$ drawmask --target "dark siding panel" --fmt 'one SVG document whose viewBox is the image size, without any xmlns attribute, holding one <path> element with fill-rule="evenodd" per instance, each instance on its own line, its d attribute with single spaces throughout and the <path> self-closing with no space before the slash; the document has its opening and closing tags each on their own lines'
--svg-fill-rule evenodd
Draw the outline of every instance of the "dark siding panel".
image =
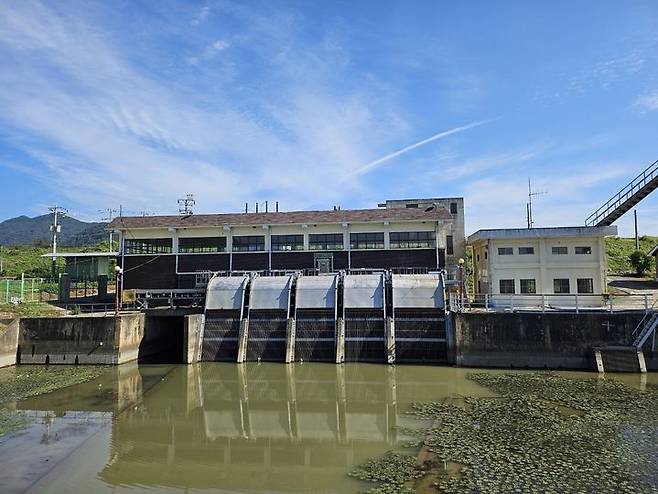
<svg viewBox="0 0 658 494">
<path fill-rule="evenodd" d="M 172 289 L 177 287 L 175 268 L 175 257 L 172 255 L 163 255 L 161 256 L 125 256 L 125 262 L 123 280 L 124 289 Z"/>
<path fill-rule="evenodd" d="M 191 272 L 207 270 L 214 271 L 225 271 L 229 270 L 229 254 L 203 254 L 201 255 L 179 255 L 179 272 Z"/>
<path fill-rule="evenodd" d="M 333 254 L 333 262 L 335 270 L 348 269 L 348 251 L 334 251 Z"/>
<path fill-rule="evenodd" d="M 351 251 L 351 268 L 386 268 L 409 267 L 425 267 L 429 269 L 436 269 L 436 251 L 431 249 L 396 250 Z"/>
<path fill-rule="evenodd" d="M 314 255 L 310 252 L 272 252 L 272 269 L 277 270 L 287 270 L 306 269 L 310 269 L 314 267 Z"/>
<path fill-rule="evenodd" d="M 240 271 L 244 271 L 267 270 L 269 261 L 267 253 L 233 253 L 233 270 Z"/>
</svg>

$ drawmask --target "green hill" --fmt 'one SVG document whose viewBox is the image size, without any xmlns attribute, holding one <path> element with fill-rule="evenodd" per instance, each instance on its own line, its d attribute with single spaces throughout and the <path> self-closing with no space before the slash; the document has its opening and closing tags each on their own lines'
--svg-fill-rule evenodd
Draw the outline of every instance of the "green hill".
<svg viewBox="0 0 658 494">
<path fill-rule="evenodd" d="M 629 257 L 635 250 L 635 238 L 630 238 L 611 237 L 606 239 L 606 246 L 608 258 L 609 270 L 610 274 L 632 274 L 634 271 L 630 264 Z M 640 250 L 647 254 L 658 242 L 658 237 L 654 236 L 642 236 L 640 239 Z M 655 264 L 652 273 L 655 273 Z"/>
</svg>

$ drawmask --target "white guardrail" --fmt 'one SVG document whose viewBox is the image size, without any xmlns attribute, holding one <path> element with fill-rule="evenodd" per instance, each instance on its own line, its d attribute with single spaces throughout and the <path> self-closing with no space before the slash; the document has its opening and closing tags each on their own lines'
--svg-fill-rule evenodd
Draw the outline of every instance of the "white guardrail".
<svg viewBox="0 0 658 494">
<path fill-rule="evenodd" d="M 567 311 L 574 312 L 598 310 L 614 311 L 633 310 L 641 310 L 648 311 L 655 306 L 656 300 L 654 296 L 649 294 L 631 295 L 591 294 L 477 294 L 471 295 L 465 300 L 463 309 L 470 309 L 502 312 L 507 311 Z M 460 304 L 457 297 L 451 297 L 451 306 L 459 308 Z"/>
</svg>

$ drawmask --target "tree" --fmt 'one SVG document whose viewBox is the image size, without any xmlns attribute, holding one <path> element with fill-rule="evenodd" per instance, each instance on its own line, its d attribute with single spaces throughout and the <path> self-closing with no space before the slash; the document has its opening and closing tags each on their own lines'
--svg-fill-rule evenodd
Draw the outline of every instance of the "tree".
<svg viewBox="0 0 658 494">
<path fill-rule="evenodd" d="M 638 276 L 642 277 L 645 273 L 650 270 L 653 262 L 652 257 L 646 254 L 639 250 L 635 250 L 629 257 L 631 265 L 635 270 Z"/>
</svg>

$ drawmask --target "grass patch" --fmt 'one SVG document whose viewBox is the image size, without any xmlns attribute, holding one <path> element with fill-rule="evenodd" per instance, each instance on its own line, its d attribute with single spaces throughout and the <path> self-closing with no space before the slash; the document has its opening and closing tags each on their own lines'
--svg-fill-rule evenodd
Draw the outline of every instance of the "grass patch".
<svg viewBox="0 0 658 494">
<path fill-rule="evenodd" d="M 12 318 L 19 317 L 23 318 L 38 317 L 56 317 L 64 315 L 64 312 L 57 309 L 48 303 L 40 302 L 24 302 L 26 303 L 14 304 L 0 304 L 0 318 Z"/>
<path fill-rule="evenodd" d="M 363 465 L 354 472 L 356 477 L 379 483 L 372 492 L 517 493 L 576 492 L 618 493 L 655 492 L 658 488 L 658 389 L 652 388 L 642 392 L 614 380 L 593 378 L 584 380 L 569 379 L 550 373 L 516 374 L 482 374 L 470 374 L 470 379 L 499 393 L 500 398 L 465 398 L 462 407 L 450 401 L 414 404 L 409 412 L 411 416 L 434 422 L 431 428 L 419 428 L 416 435 L 421 438 L 421 453 L 418 458 L 409 455 L 402 459 L 389 455 Z M 449 465 L 460 465 L 458 476 L 450 473 Z M 389 463 L 391 474 L 386 474 Z"/>
<path fill-rule="evenodd" d="M 634 270 L 630 263 L 629 257 L 635 250 L 635 238 L 630 238 L 610 237 L 606 239 L 606 247 L 610 274 L 611 273 L 623 275 L 628 274 L 634 274 Z M 640 250 L 647 254 L 658 242 L 658 237 L 648 236 L 642 236 L 640 239 Z M 655 263 L 651 271 L 646 273 L 647 276 L 655 273 Z"/>
</svg>

